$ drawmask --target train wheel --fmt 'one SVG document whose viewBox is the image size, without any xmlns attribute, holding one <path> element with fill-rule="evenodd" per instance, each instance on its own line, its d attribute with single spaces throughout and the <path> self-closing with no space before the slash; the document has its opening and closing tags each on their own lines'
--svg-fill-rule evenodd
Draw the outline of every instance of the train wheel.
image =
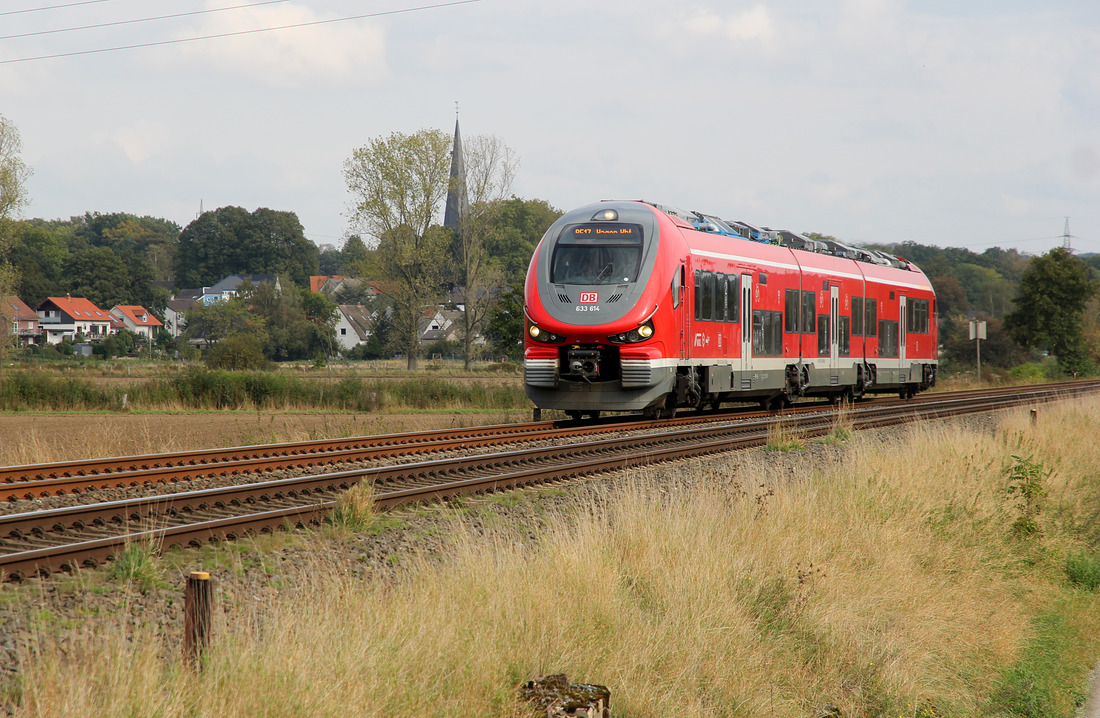
<svg viewBox="0 0 1100 718">
<path fill-rule="evenodd" d="M 533 409 L 532 417 L 534 422 L 538 422 L 542 420 L 541 409 L 539 408 Z"/>
<path fill-rule="evenodd" d="M 568 410 L 564 413 L 566 413 L 570 420 L 576 421 L 580 421 L 583 416 L 583 412 L 574 410 Z"/>
<path fill-rule="evenodd" d="M 594 420 L 599 418 L 600 416 L 600 412 L 598 411 L 593 411 L 588 413 L 589 417 Z"/>
<path fill-rule="evenodd" d="M 645 408 L 642 413 L 644 418 L 648 420 L 654 420 L 660 417 L 661 411 L 661 407 L 657 406 L 651 406 Z"/>
</svg>

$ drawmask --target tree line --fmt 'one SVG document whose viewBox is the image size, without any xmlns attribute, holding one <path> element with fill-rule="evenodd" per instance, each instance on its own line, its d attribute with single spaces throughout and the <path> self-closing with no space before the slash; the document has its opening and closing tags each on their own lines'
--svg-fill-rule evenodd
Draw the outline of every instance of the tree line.
<svg viewBox="0 0 1100 718">
<path fill-rule="evenodd" d="M 204 213 L 183 228 L 165 219 L 121 213 L 90 213 L 65 220 L 15 219 L 27 202 L 26 183 L 31 171 L 20 159 L 21 143 L 15 126 L 0 115 L 0 294 L 15 294 L 33 307 L 49 296 L 80 295 L 107 309 L 117 304 L 140 304 L 160 316 L 172 289 L 207 287 L 231 274 L 269 274 L 282 277 L 283 295 L 263 286 L 246 288 L 238 299 L 220 306 L 196 308 L 189 318 L 189 338 L 203 338 L 215 356 L 274 360 L 334 355 L 333 302 L 307 291 L 310 274 L 357 276 L 368 282 L 333 298 L 340 303 L 370 303 L 375 316 L 374 335 L 357 356 L 405 355 L 414 369 L 420 349 L 417 330 L 425 309 L 454 300 L 465 306 L 459 351 L 470 362 L 480 350 L 517 357 L 522 353 L 522 286 L 527 265 L 541 234 L 562 213 L 543 200 L 518 198 L 510 193 L 518 162 L 512 150 L 492 135 L 473 137 L 463 145 L 464 174 L 451 177 L 453 139 L 439 129 L 376 137 L 354 150 L 342 167 L 350 196 L 350 235 L 341 247 L 311 243 L 293 211 L 228 206 Z M 935 287 L 944 371 L 971 367 L 975 349 L 967 331 L 970 320 L 986 320 L 989 334 L 982 347 L 983 365 L 1007 369 L 1048 354 L 1065 373 L 1095 372 L 1100 359 L 1100 302 L 1096 299 L 1100 256 L 1079 257 L 1059 248 L 1038 257 L 994 247 L 983 252 L 909 243 L 874 245 L 913 261 L 925 271 Z M 439 222 L 447 196 L 461 196 L 462 212 L 448 227 Z M 483 349 L 473 343 L 477 336 L 489 340 Z"/>
</svg>

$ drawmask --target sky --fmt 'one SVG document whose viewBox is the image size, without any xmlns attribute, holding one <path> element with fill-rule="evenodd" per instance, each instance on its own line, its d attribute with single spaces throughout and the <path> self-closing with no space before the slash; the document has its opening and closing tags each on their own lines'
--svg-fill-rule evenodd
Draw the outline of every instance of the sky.
<svg viewBox="0 0 1100 718">
<path fill-rule="evenodd" d="M 982 251 L 995 246 L 1038 255 L 1062 244 L 1067 217 L 1074 251 L 1100 253 L 1100 4 L 1093 0 L 862 0 L 747 2 L 732 0 L 331 0 L 1 0 L 0 5 L 0 114 L 15 124 L 23 140 L 22 160 L 33 169 L 25 218 L 65 219 L 91 212 L 158 216 L 186 226 L 203 210 L 229 206 L 295 211 L 311 241 L 338 246 L 359 228 L 349 225 L 351 198 L 343 176 L 344 161 L 373 138 L 434 128 L 453 133 L 457 111 L 463 138 L 492 134 L 512 149 L 521 162 L 512 193 L 566 210 L 603 199 L 645 199 L 762 226 L 828 234 L 851 244 L 913 242 Z"/>
</svg>

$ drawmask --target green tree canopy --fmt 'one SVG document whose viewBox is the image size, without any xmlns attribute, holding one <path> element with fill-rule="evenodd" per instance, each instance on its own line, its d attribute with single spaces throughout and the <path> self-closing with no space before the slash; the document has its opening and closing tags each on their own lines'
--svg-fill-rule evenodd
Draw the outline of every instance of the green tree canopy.
<svg viewBox="0 0 1100 718">
<path fill-rule="evenodd" d="M 256 337 L 261 346 L 266 340 L 265 322 L 263 318 L 250 313 L 244 300 L 240 296 L 224 301 L 216 302 L 210 305 L 198 305 L 185 313 L 186 325 L 184 336 L 187 340 L 201 340 L 211 346 L 228 337 L 239 334 L 249 334 Z"/>
<path fill-rule="evenodd" d="M 335 306 L 321 295 L 298 288 L 284 278 L 282 291 L 276 290 L 274 283 L 264 283 L 249 290 L 244 298 L 250 307 L 253 315 L 261 319 L 267 331 L 263 346 L 263 354 L 270 359 L 278 361 L 307 359 L 332 355 L 335 342 Z"/>
<path fill-rule="evenodd" d="M 119 255 L 104 247 L 89 247 L 72 254 L 65 265 L 64 270 L 66 292 L 75 296 L 85 297 L 97 306 L 106 311 L 117 305 L 132 303 L 130 291 L 131 282 L 127 264 Z"/>
<path fill-rule="evenodd" d="M 510 199 L 499 201 L 499 211 L 486 239 L 489 254 L 497 259 L 501 266 L 503 285 L 510 286 L 523 283 L 535 248 L 548 227 L 561 216 L 562 212 L 541 199 L 524 200 L 513 195 Z"/>
<path fill-rule="evenodd" d="M 441 296 L 452 232 L 433 224 L 449 185 L 449 137 L 439 130 L 422 130 L 410 135 L 395 132 L 387 137 L 376 137 L 354 152 L 344 164 L 344 175 L 352 200 L 351 217 L 352 225 L 378 239 L 377 251 L 373 253 L 373 265 L 353 270 L 356 275 L 377 277 L 381 288 L 392 304 L 394 328 L 410 369 L 416 369 L 419 350 L 419 319 L 424 310 Z"/>
<path fill-rule="evenodd" d="M 28 202 L 26 183 L 32 172 L 19 157 L 22 147 L 21 138 L 17 128 L 11 121 L 0 115 L 0 297 L 13 294 L 18 284 L 18 271 L 9 260 L 9 252 L 14 240 L 11 221 Z M 0 322 L 0 360 L 10 341 L 8 322 Z"/>
<path fill-rule="evenodd" d="M 260 208 L 251 213 L 240 207 L 224 207 L 203 214 L 187 226 L 180 234 L 175 264 L 176 287 L 195 287 L 210 286 L 231 274 L 288 274 L 297 285 L 308 285 L 309 276 L 317 274 L 319 269 L 319 248 L 304 237 L 304 230 L 295 213 Z"/>
<path fill-rule="evenodd" d="M 1090 363 L 1084 342 L 1082 321 L 1085 305 L 1098 292 L 1098 285 L 1087 265 L 1064 248 L 1058 247 L 1041 256 L 1033 258 L 1022 273 L 1018 294 L 1015 299 L 1016 308 L 1005 318 L 1005 327 L 1016 341 L 1024 345 L 1048 350 L 1056 357 L 1066 372 L 1077 372 L 1087 370 Z"/>
</svg>

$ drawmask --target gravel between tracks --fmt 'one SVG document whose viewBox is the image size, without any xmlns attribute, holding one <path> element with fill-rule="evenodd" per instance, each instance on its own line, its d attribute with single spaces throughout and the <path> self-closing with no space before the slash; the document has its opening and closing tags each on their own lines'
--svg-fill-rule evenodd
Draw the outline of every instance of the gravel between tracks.
<svg viewBox="0 0 1100 718">
<path fill-rule="evenodd" d="M 518 501 L 480 497 L 463 500 L 463 510 L 437 505 L 391 511 L 386 528 L 380 532 L 341 536 L 336 531 L 320 530 L 240 542 L 231 550 L 220 549 L 213 571 L 219 620 L 231 621 L 236 611 L 256 611 L 279 598 L 281 592 L 309 582 L 309 576 L 325 570 L 365 577 L 397 577 L 406 559 L 418 554 L 443 562 L 447 534 L 457 523 L 475 535 L 512 542 L 533 540 L 549 516 L 613 499 L 624 475 L 611 473 L 601 478 L 558 483 L 550 490 L 530 490 Z M 188 570 L 212 565 L 213 547 L 198 551 L 172 552 L 164 561 L 174 567 L 165 571 L 164 586 L 144 593 L 106 579 L 104 570 L 87 571 L 75 577 L 62 576 L 0 585 L 0 687 L 19 671 L 20 646 L 34 639 L 37 630 L 73 630 L 96 622 L 106 627 L 121 623 L 151 625 L 166 636 L 168 646 L 177 645 L 182 634 L 183 583 Z M 657 493 L 705 479 L 706 472 L 695 470 L 705 460 L 708 471 L 737 472 L 740 466 L 766 461 L 788 472 L 791 477 L 803 472 L 808 460 L 828 464 L 841 459 L 845 448 L 809 441 L 805 450 L 785 453 L 756 450 L 672 463 L 630 472 L 635 481 Z M 962 420 L 991 430 L 994 419 L 981 415 Z M 884 441 L 891 433 L 905 429 L 883 430 Z"/>
</svg>

